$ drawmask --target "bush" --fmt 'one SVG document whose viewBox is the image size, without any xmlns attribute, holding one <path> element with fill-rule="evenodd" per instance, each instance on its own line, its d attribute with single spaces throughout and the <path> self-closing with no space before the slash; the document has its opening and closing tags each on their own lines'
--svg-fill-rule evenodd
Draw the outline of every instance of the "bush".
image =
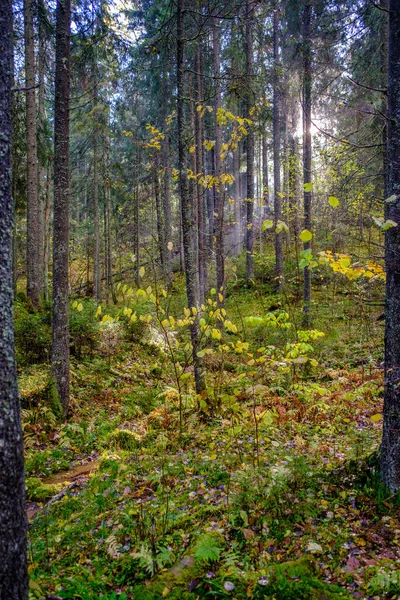
<svg viewBox="0 0 400 600">
<path fill-rule="evenodd" d="M 97 305 L 92 301 L 85 301 L 77 304 L 81 310 L 76 309 L 73 302 L 70 312 L 70 340 L 71 352 L 79 361 L 85 352 L 93 355 L 96 346 L 99 329 L 99 324 L 96 318 L 96 313 Z"/>
<path fill-rule="evenodd" d="M 35 311 L 29 310 L 28 306 L 21 302 L 17 301 L 14 308 L 15 320 L 15 339 L 16 357 L 18 365 L 26 365 L 46 362 L 50 359 L 51 339 L 51 321 L 50 310 L 46 309 Z"/>
</svg>

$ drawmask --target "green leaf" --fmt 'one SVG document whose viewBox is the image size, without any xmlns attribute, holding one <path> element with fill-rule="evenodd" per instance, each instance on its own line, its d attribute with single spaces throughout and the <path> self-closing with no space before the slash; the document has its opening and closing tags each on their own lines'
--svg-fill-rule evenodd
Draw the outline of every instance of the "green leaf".
<svg viewBox="0 0 400 600">
<path fill-rule="evenodd" d="M 398 198 L 399 197 L 395 194 L 393 194 L 384 201 L 387 203 L 391 203 L 397 200 Z"/>
<path fill-rule="evenodd" d="M 311 192 L 313 188 L 313 183 L 311 182 L 306 182 L 308 183 L 304 183 L 304 191 L 307 192 Z"/>
<path fill-rule="evenodd" d="M 347 258 L 343 258 L 341 259 L 340 260 L 340 265 L 344 268 L 345 268 L 349 267 L 351 263 L 351 259 Z"/>
<path fill-rule="evenodd" d="M 338 198 L 334 196 L 329 196 L 328 201 L 328 202 L 333 208 L 337 208 L 339 206 L 340 202 Z"/>
<path fill-rule="evenodd" d="M 277 223 L 276 229 L 276 233 L 287 232 L 289 229 L 287 225 L 284 221 L 280 221 L 280 219 Z"/>
<path fill-rule="evenodd" d="M 263 224 L 262 225 L 262 231 L 264 231 L 273 227 L 273 221 L 271 220 L 264 220 Z"/>
<path fill-rule="evenodd" d="M 313 236 L 313 234 L 308 230 L 306 229 L 302 231 L 299 236 L 300 240 L 304 242 L 305 243 L 311 240 Z"/>
<path fill-rule="evenodd" d="M 387 219 L 382 225 L 381 227 L 382 231 L 385 231 L 393 227 L 397 227 L 398 225 L 396 222 L 390 219 Z"/>
</svg>

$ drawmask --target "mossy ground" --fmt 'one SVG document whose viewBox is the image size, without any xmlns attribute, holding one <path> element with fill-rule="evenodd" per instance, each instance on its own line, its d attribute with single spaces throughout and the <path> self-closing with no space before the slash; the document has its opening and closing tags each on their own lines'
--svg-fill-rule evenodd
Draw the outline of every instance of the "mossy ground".
<svg viewBox="0 0 400 600">
<path fill-rule="evenodd" d="M 24 414 L 28 476 L 44 479 L 75 464 L 98 457 L 99 468 L 77 480 L 76 487 L 31 520 L 29 536 L 31 598 L 41 598 L 50 592 L 71 599 L 235 598 L 316 599 L 383 597 L 400 593 L 400 584 L 393 575 L 398 567 L 400 541 L 399 500 L 386 493 L 376 477 L 376 455 L 380 439 L 380 423 L 370 418 L 382 411 L 381 328 L 374 313 L 366 316 L 339 290 L 333 315 L 331 290 L 318 288 L 314 295 L 315 326 L 327 333 L 315 346 L 320 365 L 311 376 L 301 375 L 285 393 L 280 383 L 274 388 L 267 376 L 248 392 L 244 385 L 236 398 L 241 408 L 232 412 L 230 399 L 240 373 L 239 360 L 227 361 L 216 377 L 211 370 L 210 383 L 217 381 L 224 391 L 219 408 L 211 414 L 199 415 L 196 405 L 188 400 L 183 410 L 184 426 L 180 433 L 178 402 L 171 390 L 171 370 L 165 357 L 144 343 L 123 342 L 110 361 L 98 355 L 72 360 L 72 417 L 62 426 L 48 418 L 42 404 Z M 226 298 L 229 316 L 239 326 L 244 316 L 264 314 L 279 302 L 268 282 L 255 293 L 238 285 Z M 295 301 L 290 301 L 292 321 L 302 319 Z M 257 344 L 265 332 L 246 332 Z M 29 388 L 29 375 L 24 374 L 24 386 Z M 35 499 L 35 486 L 31 484 L 30 495 Z"/>
</svg>

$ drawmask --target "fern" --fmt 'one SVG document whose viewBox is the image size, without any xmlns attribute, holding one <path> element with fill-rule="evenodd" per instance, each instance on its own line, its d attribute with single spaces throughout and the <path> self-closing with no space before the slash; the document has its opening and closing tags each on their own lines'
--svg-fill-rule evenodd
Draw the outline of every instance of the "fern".
<svg viewBox="0 0 400 600">
<path fill-rule="evenodd" d="M 107 552 L 114 560 L 119 558 L 121 556 L 120 552 L 118 548 L 118 543 L 114 535 L 110 535 L 105 541 L 107 545 Z"/>
<path fill-rule="evenodd" d="M 195 558 L 200 562 L 215 562 L 218 560 L 223 549 L 219 544 L 220 540 L 216 536 L 209 534 L 203 534 L 199 539 L 196 545 L 195 550 Z"/>
<path fill-rule="evenodd" d="M 149 575 L 152 576 L 154 575 L 156 566 L 153 559 L 153 556 L 149 547 L 147 544 L 142 544 L 139 552 L 133 553 L 131 555 L 133 558 L 138 559 L 140 567 Z"/>
</svg>

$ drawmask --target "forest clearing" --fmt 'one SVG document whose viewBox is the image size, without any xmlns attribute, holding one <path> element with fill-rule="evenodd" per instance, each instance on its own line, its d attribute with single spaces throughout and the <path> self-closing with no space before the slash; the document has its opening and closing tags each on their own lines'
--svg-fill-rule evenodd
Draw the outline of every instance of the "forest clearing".
<svg viewBox="0 0 400 600">
<path fill-rule="evenodd" d="M 382 600 L 400 597 L 400 0 L 91 0 L 3 0 L 0 16 L 0 600 L 158 600 L 243 599 L 308 600 L 351 599 Z"/>
</svg>

